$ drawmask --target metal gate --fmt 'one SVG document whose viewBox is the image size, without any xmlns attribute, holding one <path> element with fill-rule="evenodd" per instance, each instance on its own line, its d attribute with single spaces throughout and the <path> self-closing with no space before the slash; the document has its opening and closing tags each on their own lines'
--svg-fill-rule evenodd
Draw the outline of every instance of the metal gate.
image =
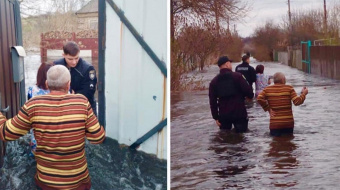
<svg viewBox="0 0 340 190">
<path fill-rule="evenodd" d="M 25 79 L 19 83 L 14 83 L 12 68 L 11 51 L 11 47 L 20 45 L 22 47 L 22 35 L 20 13 L 20 9 L 18 1 L 14 0 L 1 0 L 0 3 L 0 108 L 4 115 L 8 118 L 12 117 L 18 113 L 19 109 L 24 103 L 26 101 L 25 94 Z M 5 143 L 0 141 L 0 168 L 3 163 L 3 158 L 5 154 Z M 3 110 L 4 108 L 9 106 L 9 110 Z"/>
<path fill-rule="evenodd" d="M 167 123 L 166 114 L 166 108 L 167 70 L 165 62 L 167 55 L 167 0 L 99 0 L 99 83 L 98 87 L 99 95 L 99 121 L 106 127 L 107 136 L 117 139 L 121 143 L 126 144 L 134 149 L 138 148 L 149 153 L 155 154 L 160 158 L 166 158 L 166 127 Z"/>
</svg>

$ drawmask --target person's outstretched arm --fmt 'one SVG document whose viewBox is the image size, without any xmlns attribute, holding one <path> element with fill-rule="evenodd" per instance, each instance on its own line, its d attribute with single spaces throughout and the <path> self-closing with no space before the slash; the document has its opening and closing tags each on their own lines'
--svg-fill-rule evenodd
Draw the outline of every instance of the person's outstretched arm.
<svg viewBox="0 0 340 190">
<path fill-rule="evenodd" d="M 93 111 L 89 102 L 87 102 L 87 112 L 86 129 L 86 137 L 90 142 L 92 144 L 99 144 L 103 142 L 105 138 L 105 131 L 103 127 L 103 126 L 100 125 L 98 120 L 96 116 L 93 112 Z"/>
<path fill-rule="evenodd" d="M 267 100 L 265 89 L 258 95 L 257 100 L 259 104 L 260 104 L 264 111 L 269 111 L 270 107 Z"/>
<path fill-rule="evenodd" d="M 304 89 L 302 93 L 299 97 L 292 86 L 291 93 L 291 99 L 293 103 L 295 106 L 299 106 L 299 105 L 303 104 L 306 98 L 306 96 L 308 92 L 308 89 L 306 92 Z"/>
<path fill-rule="evenodd" d="M 0 139 L 3 141 L 13 141 L 25 135 L 31 128 L 31 123 L 29 115 L 27 110 L 26 103 L 20 110 L 18 114 L 11 119 L 7 120 L 5 116 L 3 116 L 0 112 Z"/>
</svg>

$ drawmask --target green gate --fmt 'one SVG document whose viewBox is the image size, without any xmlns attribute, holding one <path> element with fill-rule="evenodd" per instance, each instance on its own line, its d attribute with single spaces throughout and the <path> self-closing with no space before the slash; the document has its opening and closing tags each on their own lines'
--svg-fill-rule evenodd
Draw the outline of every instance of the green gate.
<svg viewBox="0 0 340 190">
<path fill-rule="evenodd" d="M 301 42 L 302 56 L 302 62 L 306 64 L 307 68 L 307 71 L 305 72 L 311 73 L 311 56 L 310 52 L 311 46 L 311 42 L 310 40 L 305 42 L 303 41 Z"/>
</svg>

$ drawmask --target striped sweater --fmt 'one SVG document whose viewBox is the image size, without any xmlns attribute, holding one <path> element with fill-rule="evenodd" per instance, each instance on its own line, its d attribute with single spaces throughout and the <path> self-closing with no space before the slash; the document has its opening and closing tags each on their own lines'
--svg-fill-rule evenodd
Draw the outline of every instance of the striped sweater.
<svg viewBox="0 0 340 190">
<path fill-rule="evenodd" d="M 0 138 L 4 141 L 13 141 L 26 134 L 32 128 L 33 128 L 37 143 L 36 153 L 35 157 L 37 162 L 37 172 L 35 178 L 36 184 L 43 189 L 90 189 L 91 185 L 85 153 L 85 136 L 92 144 L 97 144 L 102 143 L 105 138 L 105 132 L 102 126 L 100 126 L 98 121 L 92 110 L 91 106 L 85 96 L 78 94 L 67 94 L 54 92 L 48 95 L 44 95 L 35 97 L 26 102 L 17 115 L 11 119 L 7 120 L 4 116 L 0 114 Z"/>
<path fill-rule="evenodd" d="M 306 97 L 303 93 L 299 97 L 292 86 L 281 84 L 275 84 L 267 87 L 261 92 L 257 98 L 258 101 L 265 111 L 271 109 L 275 112 L 275 116 L 270 118 L 270 129 L 294 128 L 294 121 L 292 109 L 292 103 L 297 106 L 303 104 Z"/>
</svg>

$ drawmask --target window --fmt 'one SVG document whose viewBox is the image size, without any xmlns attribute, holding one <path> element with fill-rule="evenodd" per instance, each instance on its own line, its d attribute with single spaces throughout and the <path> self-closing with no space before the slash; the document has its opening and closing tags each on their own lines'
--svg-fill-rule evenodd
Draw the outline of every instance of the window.
<svg viewBox="0 0 340 190">
<path fill-rule="evenodd" d="M 98 30 L 98 20 L 90 20 L 89 23 L 89 29 L 94 30 Z"/>
</svg>

